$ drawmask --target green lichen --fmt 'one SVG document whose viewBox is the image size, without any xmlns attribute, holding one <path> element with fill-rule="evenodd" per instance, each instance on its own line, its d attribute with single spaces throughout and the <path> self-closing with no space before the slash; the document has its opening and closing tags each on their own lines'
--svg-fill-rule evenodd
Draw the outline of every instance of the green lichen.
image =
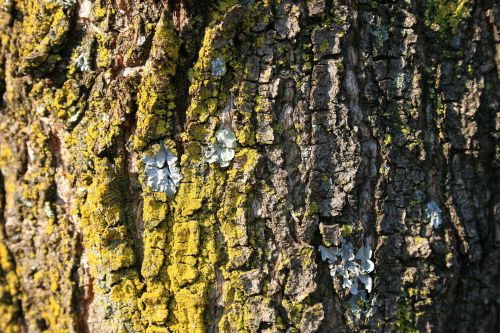
<svg viewBox="0 0 500 333">
<path fill-rule="evenodd" d="M 432 299 L 431 299 L 428 291 L 423 289 L 410 287 L 402 297 L 394 315 L 395 321 L 390 324 L 394 329 L 398 330 L 398 332 L 413 333 L 420 332 L 416 326 L 416 321 L 420 315 L 419 308 L 424 305 L 428 305 L 432 303 Z"/>
<path fill-rule="evenodd" d="M 43 2 L 30 0 L 20 3 L 18 10 L 23 13 L 22 28 L 22 32 L 19 37 L 19 55 L 21 59 L 20 67 L 22 71 L 26 72 L 35 71 L 46 71 L 54 68 L 54 65 L 62 58 L 53 52 L 57 51 L 66 39 L 70 26 L 69 22 L 71 16 L 70 12 L 57 5 L 56 2 L 48 1 Z"/>
<path fill-rule="evenodd" d="M 134 138 L 134 145 L 135 149 L 143 149 L 147 144 L 153 140 L 170 136 L 172 133 L 173 127 L 172 112 L 175 108 L 175 91 L 172 81 L 176 73 L 180 43 L 171 21 L 162 16 L 162 19 L 158 25 L 153 39 L 153 43 L 151 51 L 152 58 L 146 66 L 141 82 L 138 88 L 137 102 L 138 106 L 137 115 L 137 122 L 138 126 Z"/>
<path fill-rule="evenodd" d="M 444 34 L 448 32 L 455 33 L 460 23 L 467 19 L 470 15 L 473 1 L 469 0 L 433 0 L 426 2 L 424 17 L 425 17 L 425 23 L 430 29 Z"/>
</svg>

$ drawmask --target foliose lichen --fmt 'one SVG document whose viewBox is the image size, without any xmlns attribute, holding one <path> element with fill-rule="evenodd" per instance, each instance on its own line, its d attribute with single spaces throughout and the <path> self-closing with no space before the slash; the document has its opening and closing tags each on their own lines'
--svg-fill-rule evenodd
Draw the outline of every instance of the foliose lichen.
<svg viewBox="0 0 500 333">
<path fill-rule="evenodd" d="M 375 310 L 376 300 L 375 296 L 368 300 L 367 293 L 371 293 L 373 284 L 372 279 L 369 274 L 374 270 L 374 264 L 371 259 L 372 253 L 372 248 L 368 245 L 362 245 L 354 256 L 354 247 L 352 243 L 346 242 L 344 238 L 340 236 L 341 248 L 327 248 L 321 245 L 318 247 L 323 260 L 329 263 L 331 277 L 339 275 L 342 279 L 342 287 L 350 289 L 351 295 L 349 302 L 349 310 L 347 313 L 349 319 L 354 322 L 358 322 L 366 319 L 372 316 Z M 363 283 L 365 290 L 359 290 L 359 280 Z"/>
<path fill-rule="evenodd" d="M 377 304 L 377 300 L 376 296 L 368 299 L 366 292 L 362 291 L 355 295 L 351 295 L 349 302 L 350 310 L 348 318 L 354 322 L 358 322 L 371 317 L 374 315 Z"/>
<path fill-rule="evenodd" d="M 142 160 L 145 165 L 146 184 L 154 191 L 159 192 L 166 192 L 168 196 L 173 196 L 176 192 L 182 177 L 176 165 L 177 158 L 162 142 L 160 150 L 155 156 L 145 156 Z"/>
<path fill-rule="evenodd" d="M 387 30 L 384 26 L 380 26 L 377 30 L 373 31 L 372 34 L 376 39 L 376 40 L 379 45 L 383 45 L 385 41 L 387 41 L 389 37 L 388 31 Z"/>
<path fill-rule="evenodd" d="M 217 57 L 211 61 L 212 73 L 213 76 L 218 77 L 222 77 L 226 72 L 226 66 L 224 61 L 221 57 Z"/>
<path fill-rule="evenodd" d="M 217 143 L 210 143 L 207 148 L 205 152 L 205 158 L 208 163 L 218 163 L 223 168 L 229 166 L 230 162 L 234 157 L 235 153 L 234 149 L 237 143 L 235 133 L 229 129 L 219 129 L 216 134 Z"/>
<path fill-rule="evenodd" d="M 426 211 L 426 217 L 429 219 L 434 230 L 438 229 L 442 223 L 442 219 L 441 214 L 442 212 L 437 203 L 433 200 L 428 203 L 427 202 L 425 213 Z"/>
<path fill-rule="evenodd" d="M 66 8 L 70 8 L 76 4 L 77 2 L 77 0 L 59 0 L 57 1 L 62 7 Z"/>
<path fill-rule="evenodd" d="M 329 262 L 330 272 L 332 277 L 339 275 L 343 280 L 342 286 L 349 289 L 354 296 L 358 294 L 359 281 L 363 283 L 364 287 L 369 294 L 372 289 L 372 279 L 369 275 L 374 269 L 374 263 L 370 259 L 372 255 L 372 251 L 369 245 L 362 245 L 354 256 L 354 247 L 352 243 L 346 242 L 344 238 L 340 237 L 341 247 L 339 248 L 327 248 L 321 245 L 319 247 L 319 251 L 321 252 L 322 260 Z"/>
<path fill-rule="evenodd" d="M 79 70 L 83 72 L 85 71 L 89 71 L 90 69 L 90 65 L 89 61 L 87 57 L 84 53 L 81 53 L 75 60 L 75 67 Z"/>
</svg>

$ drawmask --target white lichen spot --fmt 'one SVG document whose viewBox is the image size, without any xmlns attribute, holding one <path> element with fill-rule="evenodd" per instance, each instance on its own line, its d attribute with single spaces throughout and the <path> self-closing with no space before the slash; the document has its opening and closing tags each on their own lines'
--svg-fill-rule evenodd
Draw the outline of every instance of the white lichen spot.
<svg viewBox="0 0 500 333">
<path fill-rule="evenodd" d="M 367 300 L 367 293 L 371 293 L 373 285 L 372 280 L 369 274 L 374 270 L 375 265 L 371 259 L 372 255 L 372 248 L 368 245 L 364 245 L 359 248 L 355 256 L 353 244 L 344 240 L 344 238 L 340 237 L 341 244 L 341 248 L 327 248 L 321 245 L 318 247 L 323 260 L 329 263 L 331 277 L 340 276 L 342 279 L 342 286 L 350 290 L 351 296 L 349 302 L 350 308 L 349 319 L 358 321 L 364 318 L 368 318 L 372 316 L 375 310 L 376 302 L 376 298 L 372 296 L 371 300 Z M 362 282 L 366 291 L 359 289 L 359 282 Z"/>
<path fill-rule="evenodd" d="M 146 41 L 146 37 L 144 35 L 140 35 L 137 39 L 136 45 L 138 46 L 142 46 L 145 42 Z"/>
<path fill-rule="evenodd" d="M 54 212 L 53 212 L 49 202 L 45 202 L 44 209 L 44 211 L 47 217 L 50 218 L 54 217 Z"/>
<path fill-rule="evenodd" d="M 81 113 L 82 112 L 78 111 L 72 113 L 70 119 L 69 117 L 69 121 L 72 125 L 73 124 L 78 121 L 79 117 Z"/>
<path fill-rule="evenodd" d="M 33 202 L 29 200 L 24 198 L 25 197 L 20 197 L 19 199 L 20 203 L 21 203 L 25 206 L 29 208 L 31 208 L 33 206 Z"/>
<path fill-rule="evenodd" d="M 90 69 L 90 65 L 89 61 L 87 57 L 84 53 L 81 53 L 75 60 L 75 67 L 79 70 L 83 72 L 85 71 L 89 71 Z"/>
<path fill-rule="evenodd" d="M 395 87 L 399 90 L 403 90 L 407 85 L 407 81 L 408 79 L 405 73 L 398 73 L 396 77 L 394 83 L 395 81 Z"/>
<path fill-rule="evenodd" d="M 62 6 L 64 9 L 70 8 L 77 4 L 77 0 L 57 0 L 58 4 Z"/>
<path fill-rule="evenodd" d="M 235 153 L 234 149 L 237 144 L 235 133 L 229 129 L 219 129 L 216 133 L 216 137 L 217 143 L 210 143 L 205 152 L 205 158 L 208 163 L 219 163 L 220 166 L 224 168 L 229 166 L 230 162 L 234 157 Z"/>
<path fill-rule="evenodd" d="M 145 165 L 146 184 L 155 192 L 166 192 L 168 196 L 173 196 L 176 192 L 182 177 L 176 165 L 177 158 L 170 150 L 166 148 L 164 144 L 161 144 L 160 152 L 153 156 L 145 156 L 142 160 Z"/>
<path fill-rule="evenodd" d="M 40 115 L 40 116 L 44 116 L 46 112 L 46 110 L 45 105 L 37 105 L 35 109 L 36 113 Z"/>
<path fill-rule="evenodd" d="M 389 174 L 390 170 L 390 166 L 388 164 L 384 163 L 383 163 L 380 168 L 379 170 L 380 174 L 385 175 L 383 176 L 387 176 Z"/>
<path fill-rule="evenodd" d="M 434 200 L 428 203 L 427 202 L 425 213 L 426 211 L 426 216 L 430 221 L 433 228 L 433 229 L 437 230 L 442 223 L 442 219 L 441 214 L 442 212 L 437 203 Z"/>
<path fill-rule="evenodd" d="M 145 66 L 135 66 L 133 67 L 127 67 L 122 69 L 118 74 L 124 77 L 141 76 L 143 73 L 145 69 Z"/>
<path fill-rule="evenodd" d="M 226 66 L 224 61 L 221 57 L 217 57 L 211 61 L 212 75 L 216 77 L 222 77 L 226 72 Z"/>
<path fill-rule="evenodd" d="M 92 2 L 89 0 L 84 0 L 80 2 L 79 12 L 78 13 L 78 17 L 83 18 L 88 18 L 90 17 Z"/>
<path fill-rule="evenodd" d="M 363 245 L 354 256 L 354 247 L 352 243 L 346 241 L 341 237 L 341 248 L 327 248 L 321 245 L 318 247 L 323 260 L 329 263 L 331 277 L 340 276 L 342 279 L 342 286 L 349 289 L 353 295 L 358 295 L 359 282 L 362 282 L 367 292 L 370 293 L 372 289 L 372 279 L 369 274 L 374 270 L 374 263 L 370 259 L 373 253 L 369 245 Z"/>
</svg>

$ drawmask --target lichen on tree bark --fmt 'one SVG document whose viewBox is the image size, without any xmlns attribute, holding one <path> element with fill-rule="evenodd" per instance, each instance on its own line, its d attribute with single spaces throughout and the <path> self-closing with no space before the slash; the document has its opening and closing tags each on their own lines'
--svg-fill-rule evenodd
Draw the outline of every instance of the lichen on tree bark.
<svg viewBox="0 0 500 333">
<path fill-rule="evenodd" d="M 0 332 L 498 332 L 500 223 L 499 218 L 499 92 L 500 40 L 499 5 L 490 0 L 374 1 L 309 0 L 133 1 L 4 0 L 0 4 L 0 162 Z M 329 273 L 335 261 L 323 262 L 319 249 L 339 247 L 342 239 L 356 248 L 373 249 L 373 287 L 354 300 L 340 278 Z M 175 156 L 176 182 L 168 194 L 151 185 L 145 163 L 162 149 Z"/>
</svg>

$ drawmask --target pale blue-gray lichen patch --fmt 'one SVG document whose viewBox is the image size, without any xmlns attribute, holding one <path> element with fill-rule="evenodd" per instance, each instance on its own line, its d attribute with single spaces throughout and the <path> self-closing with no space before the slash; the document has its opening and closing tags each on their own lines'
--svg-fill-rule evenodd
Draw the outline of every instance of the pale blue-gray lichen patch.
<svg viewBox="0 0 500 333">
<path fill-rule="evenodd" d="M 56 2 L 64 8 L 70 8 L 77 4 L 77 0 L 59 0 Z"/>
<path fill-rule="evenodd" d="M 79 70 L 83 72 L 85 71 L 89 71 L 90 69 L 90 63 L 87 56 L 83 53 L 81 53 L 75 60 L 75 67 Z"/>
<path fill-rule="evenodd" d="M 169 196 L 173 196 L 176 192 L 182 177 L 177 166 L 177 157 L 163 144 L 161 144 L 159 152 L 152 156 L 145 156 L 142 160 L 145 166 L 146 183 L 154 192 L 164 192 Z"/>
<path fill-rule="evenodd" d="M 442 223 L 442 219 L 441 214 L 442 212 L 437 203 L 433 200 L 428 203 L 427 202 L 425 213 L 426 211 L 426 216 L 430 221 L 433 228 L 433 229 L 437 230 Z"/>
<path fill-rule="evenodd" d="M 318 247 L 323 260 L 329 263 L 331 277 L 340 276 L 342 279 L 342 285 L 344 288 L 348 288 L 353 295 L 359 294 L 358 293 L 359 282 L 362 282 L 367 292 L 370 293 L 372 289 L 372 279 L 369 274 L 374 270 L 374 264 L 371 260 L 372 252 L 370 245 L 363 245 L 354 255 L 354 247 L 352 243 L 346 241 L 341 237 L 341 248 L 327 248 L 321 245 Z"/>
<path fill-rule="evenodd" d="M 224 60 L 220 57 L 214 58 L 211 62 L 212 75 L 216 77 L 222 77 L 226 72 L 226 66 Z"/>
<path fill-rule="evenodd" d="M 218 163 L 222 168 L 229 166 L 230 162 L 234 157 L 235 153 L 234 148 L 236 148 L 237 142 L 235 133 L 229 129 L 219 129 L 216 133 L 216 143 L 209 143 L 209 144 L 205 152 L 205 158 L 208 163 Z"/>
<path fill-rule="evenodd" d="M 375 296 L 370 299 L 367 294 L 363 290 L 356 295 L 351 295 L 349 302 L 350 310 L 348 313 L 348 317 L 351 321 L 358 322 L 368 318 L 372 317 L 376 310 L 377 304 L 377 297 Z"/>
</svg>

